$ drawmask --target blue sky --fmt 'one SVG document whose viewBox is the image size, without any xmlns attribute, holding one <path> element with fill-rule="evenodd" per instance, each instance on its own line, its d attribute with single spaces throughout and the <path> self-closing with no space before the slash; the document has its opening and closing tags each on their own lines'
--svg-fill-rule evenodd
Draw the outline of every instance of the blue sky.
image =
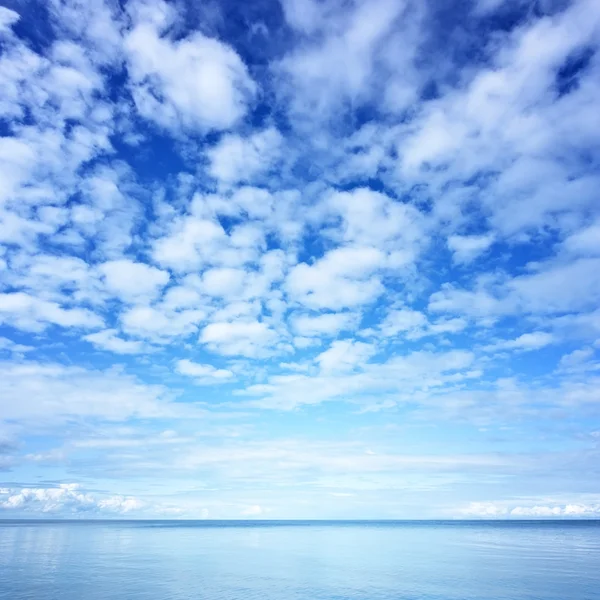
<svg viewBox="0 0 600 600">
<path fill-rule="evenodd" d="M 600 110 L 600 4 L 593 0 L 498 1 L 302 0 L 219 2 L 4 0 L 0 20 L 0 517 L 369 518 L 600 517 Z"/>
</svg>

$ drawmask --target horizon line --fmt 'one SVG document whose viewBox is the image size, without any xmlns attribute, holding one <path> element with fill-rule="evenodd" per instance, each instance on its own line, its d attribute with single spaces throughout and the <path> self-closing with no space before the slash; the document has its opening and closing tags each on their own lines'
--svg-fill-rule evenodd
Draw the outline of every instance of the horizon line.
<svg viewBox="0 0 600 600">
<path fill-rule="evenodd" d="M 554 522 L 600 522 L 600 517 L 580 517 L 572 518 L 568 517 L 518 518 L 414 518 L 385 519 L 367 518 L 343 519 L 338 518 L 332 519 L 319 518 L 315 519 L 300 518 L 290 519 L 238 519 L 226 518 L 220 519 L 200 518 L 68 518 L 54 517 L 50 518 L 2 517 L 0 523 L 11 522 L 118 522 L 133 522 L 214 523 L 335 523 L 464 523 L 493 523 Z"/>
</svg>

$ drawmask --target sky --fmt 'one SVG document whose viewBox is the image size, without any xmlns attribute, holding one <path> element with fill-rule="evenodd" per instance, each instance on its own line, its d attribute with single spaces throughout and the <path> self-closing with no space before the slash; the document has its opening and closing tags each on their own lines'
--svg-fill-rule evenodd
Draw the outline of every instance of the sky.
<svg viewBox="0 0 600 600">
<path fill-rule="evenodd" d="M 197 2 L 150 0 L 3 0 L 0 10 L 0 518 L 374 519 L 600 517 L 600 5 L 596 0 L 276 0 Z"/>
</svg>

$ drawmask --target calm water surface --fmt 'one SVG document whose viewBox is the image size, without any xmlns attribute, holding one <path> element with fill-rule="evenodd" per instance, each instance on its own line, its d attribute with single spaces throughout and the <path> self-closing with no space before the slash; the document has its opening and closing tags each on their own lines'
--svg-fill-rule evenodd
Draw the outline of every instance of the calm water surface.
<svg viewBox="0 0 600 600">
<path fill-rule="evenodd" d="M 288 600 L 305 599 L 358 600 L 600 600 L 600 522 L 477 522 L 264 523 L 228 522 L 13 522 L 0 522 L 0 599 L 73 600 L 164 600 L 204 599 L 209 600 Z"/>
</svg>

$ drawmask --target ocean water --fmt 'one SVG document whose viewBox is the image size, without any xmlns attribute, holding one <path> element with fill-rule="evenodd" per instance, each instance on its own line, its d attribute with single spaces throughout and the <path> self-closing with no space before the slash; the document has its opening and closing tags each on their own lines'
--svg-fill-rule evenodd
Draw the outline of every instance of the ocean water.
<svg viewBox="0 0 600 600">
<path fill-rule="evenodd" d="M 322 600 L 600 600 L 600 522 L 219 522 L 90 522 L 5 522 L 0 522 L 0 598 L 14 600 L 192 600 Z"/>
</svg>

